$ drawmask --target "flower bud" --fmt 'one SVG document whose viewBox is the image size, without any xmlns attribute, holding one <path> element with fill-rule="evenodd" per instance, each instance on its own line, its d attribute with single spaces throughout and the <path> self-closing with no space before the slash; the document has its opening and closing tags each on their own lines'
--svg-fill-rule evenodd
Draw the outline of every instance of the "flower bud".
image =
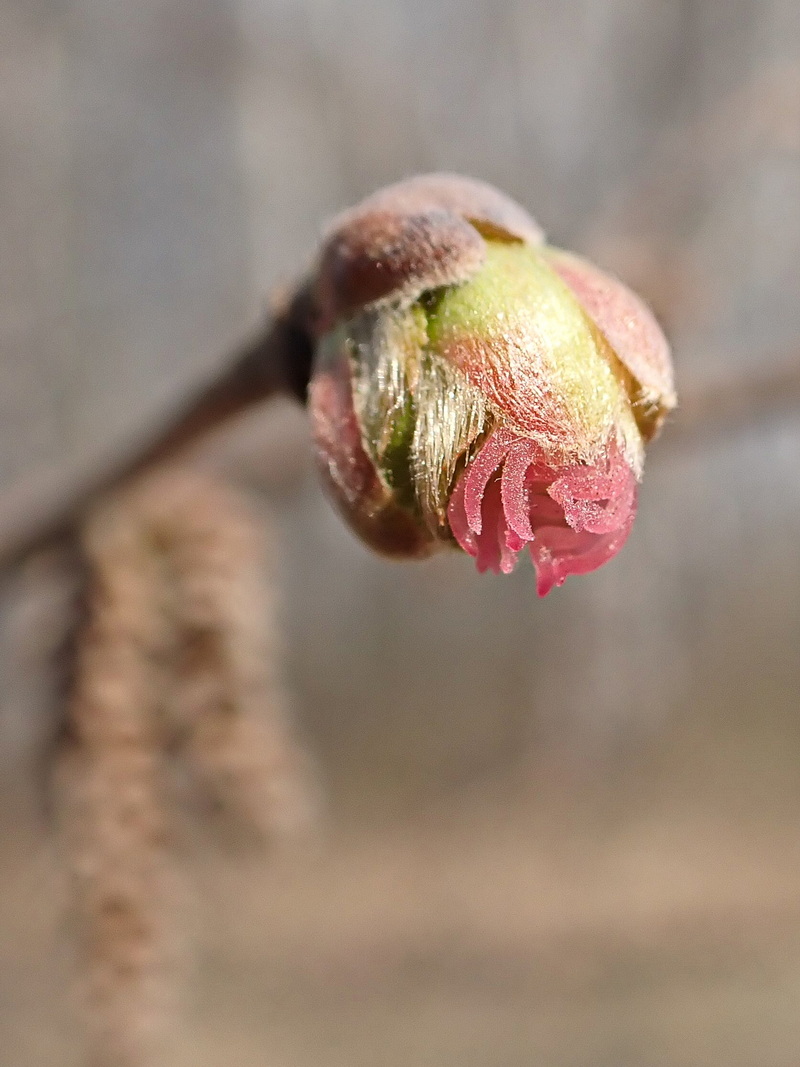
<svg viewBox="0 0 800 1067">
<path fill-rule="evenodd" d="M 514 203 L 485 184 L 447 175 L 432 175 L 393 185 L 335 221 L 325 241 L 312 282 L 318 336 L 309 400 L 319 465 L 332 496 L 352 528 L 377 551 L 400 557 L 421 557 L 444 545 L 456 546 L 475 558 L 479 571 L 511 572 L 523 547 L 529 548 L 542 596 L 568 576 L 596 569 L 621 549 L 633 522 L 645 447 L 675 403 L 669 349 L 657 324 L 642 302 L 622 284 L 578 257 L 544 245 L 539 227 Z"/>
</svg>

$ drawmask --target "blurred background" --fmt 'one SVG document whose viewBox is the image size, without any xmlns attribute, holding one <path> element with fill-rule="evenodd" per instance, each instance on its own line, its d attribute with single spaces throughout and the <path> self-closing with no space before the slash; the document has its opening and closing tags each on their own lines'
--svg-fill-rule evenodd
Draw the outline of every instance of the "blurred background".
<svg viewBox="0 0 800 1067">
<path fill-rule="evenodd" d="M 651 452 L 633 537 L 611 565 L 538 601 L 531 569 L 493 580 L 455 556 L 403 567 L 375 559 L 349 536 L 321 496 L 308 460 L 303 413 L 280 404 L 261 413 L 214 459 L 259 486 L 279 534 L 286 661 L 298 730 L 318 772 L 327 807 L 319 842 L 233 862 L 200 838 L 185 859 L 194 872 L 197 969 L 176 1026 L 171 1065 L 258 1067 L 795 1067 L 800 1061 L 800 428 L 796 384 L 800 352 L 800 8 L 794 0 L 205 0 L 0 0 L 0 496 L 72 461 L 92 465 L 188 391 L 260 318 L 269 292 L 304 268 L 325 219 L 380 185 L 415 172 L 446 168 L 492 181 L 532 210 L 555 243 L 583 252 L 624 278 L 651 302 L 673 341 L 683 408 Z M 6 576 L 2 592 L 2 714 L 0 718 L 0 1058 L 11 1067 L 80 1063 L 67 993 L 71 963 L 40 771 L 48 701 L 30 637 L 50 610 L 31 573 Z"/>
</svg>

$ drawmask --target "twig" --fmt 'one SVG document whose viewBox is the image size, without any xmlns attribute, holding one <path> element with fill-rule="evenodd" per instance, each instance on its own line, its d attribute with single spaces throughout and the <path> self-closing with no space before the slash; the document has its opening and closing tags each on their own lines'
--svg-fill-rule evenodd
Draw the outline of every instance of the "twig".
<svg viewBox="0 0 800 1067">
<path fill-rule="evenodd" d="M 665 439 L 666 447 L 680 447 L 701 437 L 728 434 L 748 425 L 758 424 L 800 406 L 800 352 L 774 361 L 771 369 L 732 381 L 722 380 L 715 384 L 706 384 L 693 390 L 682 390 L 680 404 Z"/>
<path fill-rule="evenodd" d="M 308 292 L 302 284 L 256 335 L 225 362 L 219 372 L 178 409 L 107 459 L 100 469 L 66 472 L 62 469 L 49 473 L 41 480 L 26 483 L 10 491 L 0 509 L 0 570 L 13 566 L 35 551 L 70 537 L 88 509 L 105 494 L 117 486 L 156 465 L 174 457 L 210 431 L 273 396 L 282 393 L 304 398 L 313 354 Z"/>
</svg>

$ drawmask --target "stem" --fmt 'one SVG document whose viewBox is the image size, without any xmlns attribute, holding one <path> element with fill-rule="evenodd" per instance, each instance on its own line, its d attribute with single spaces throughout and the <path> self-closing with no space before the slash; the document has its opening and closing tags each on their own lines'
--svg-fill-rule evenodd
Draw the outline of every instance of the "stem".
<svg viewBox="0 0 800 1067">
<path fill-rule="evenodd" d="M 250 408 L 275 395 L 288 393 L 304 401 L 314 347 L 310 293 L 307 284 L 302 284 L 251 340 L 229 359 L 221 370 L 173 413 L 105 462 L 101 469 L 64 475 L 62 468 L 43 483 L 29 484 L 5 497 L 0 515 L 0 570 L 18 564 L 34 552 L 70 539 L 86 510 L 104 494 L 155 465 L 170 460 L 206 434 Z"/>
</svg>

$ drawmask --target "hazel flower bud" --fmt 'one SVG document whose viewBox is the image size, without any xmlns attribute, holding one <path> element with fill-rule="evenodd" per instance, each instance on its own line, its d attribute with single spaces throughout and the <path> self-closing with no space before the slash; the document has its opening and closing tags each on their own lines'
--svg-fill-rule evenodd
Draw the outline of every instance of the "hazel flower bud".
<svg viewBox="0 0 800 1067">
<path fill-rule="evenodd" d="M 319 466 L 331 495 L 351 527 L 374 549 L 393 556 L 418 558 L 449 544 L 475 557 L 479 571 L 510 572 L 526 546 L 535 565 L 541 596 L 573 574 L 594 570 L 621 549 L 633 522 L 646 444 L 676 402 L 668 346 L 652 315 L 630 290 L 583 259 L 544 244 L 540 229 L 520 207 L 485 184 L 449 175 L 431 175 L 392 185 L 335 221 L 324 243 L 311 286 L 318 336 L 309 400 Z"/>
</svg>

